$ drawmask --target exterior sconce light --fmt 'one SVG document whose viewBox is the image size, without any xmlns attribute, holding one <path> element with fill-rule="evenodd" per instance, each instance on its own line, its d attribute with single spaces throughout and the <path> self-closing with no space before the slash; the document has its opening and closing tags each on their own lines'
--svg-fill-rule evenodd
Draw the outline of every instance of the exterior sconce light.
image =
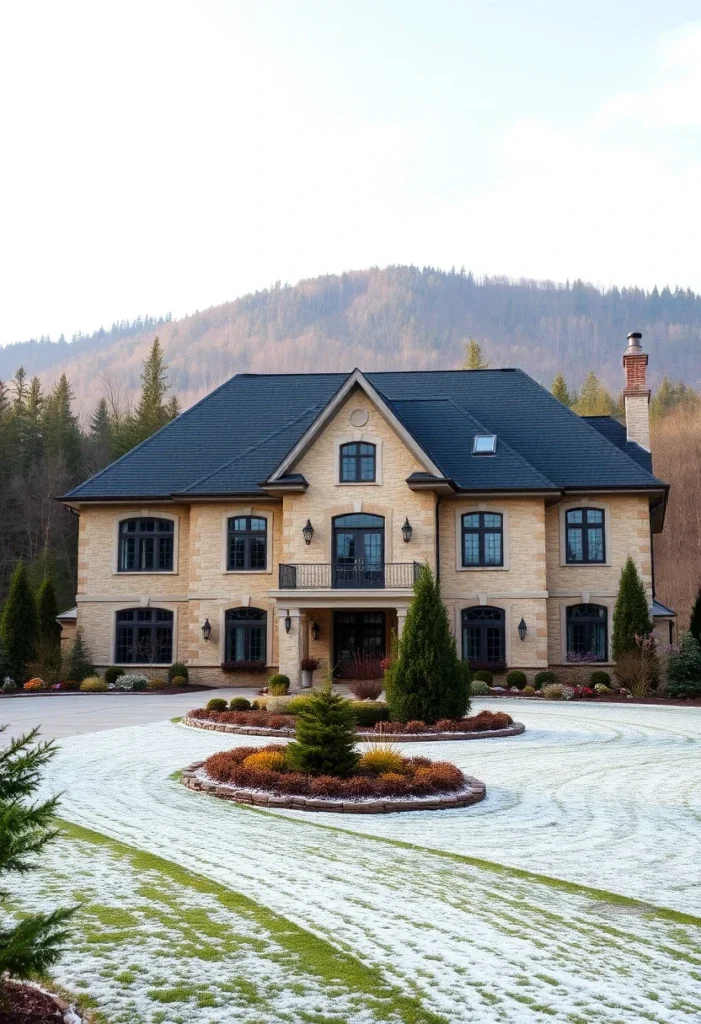
<svg viewBox="0 0 701 1024">
<path fill-rule="evenodd" d="M 308 519 L 306 524 L 302 530 L 305 543 L 308 545 L 310 544 L 314 533 L 313 527 L 309 519 Z"/>
<path fill-rule="evenodd" d="M 518 626 L 518 633 L 521 641 L 525 641 L 527 633 L 527 625 L 522 616 Z"/>
<path fill-rule="evenodd" d="M 319 639 L 320 631 L 320 627 L 318 623 L 314 621 L 311 626 L 311 633 L 312 637 L 315 641 Z"/>
<path fill-rule="evenodd" d="M 203 640 L 205 641 L 209 641 L 211 634 L 211 625 L 207 617 L 204 623 L 201 628 Z"/>
<path fill-rule="evenodd" d="M 291 629 L 292 621 L 291 617 L 288 612 L 284 619 L 285 632 L 289 634 Z"/>
<path fill-rule="evenodd" d="M 401 529 L 402 534 L 404 542 L 409 543 L 412 537 L 413 529 L 407 517 L 406 516 L 405 522 Z"/>
</svg>

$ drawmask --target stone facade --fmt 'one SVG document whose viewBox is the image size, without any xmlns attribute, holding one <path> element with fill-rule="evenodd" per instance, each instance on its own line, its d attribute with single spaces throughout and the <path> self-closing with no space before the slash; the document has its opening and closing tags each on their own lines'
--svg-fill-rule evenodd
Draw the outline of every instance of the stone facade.
<svg viewBox="0 0 701 1024">
<path fill-rule="evenodd" d="M 635 559 L 652 602 L 652 564 L 648 496 L 625 493 L 591 494 L 557 501 L 544 497 L 439 497 L 431 490 L 411 490 L 406 478 L 427 468 L 363 390 L 354 390 L 293 467 L 309 483 L 305 493 L 270 494 L 254 501 L 198 501 L 190 503 L 82 505 L 80 512 L 78 595 L 78 626 L 98 667 L 103 668 L 115 662 L 115 613 L 126 608 L 162 608 L 174 613 L 173 659 L 186 662 L 193 680 L 212 685 L 256 685 L 278 668 L 299 684 L 299 660 L 310 655 L 322 661 L 317 680 L 333 666 L 334 610 L 382 610 L 388 633 L 401 630 L 412 596 L 410 584 L 377 590 L 280 590 L 278 565 L 327 566 L 332 562 L 333 518 L 341 514 L 370 513 L 384 519 L 384 563 L 426 563 L 440 571 L 442 590 L 460 650 L 462 646 L 462 613 L 467 608 L 487 606 L 503 610 L 506 664 L 529 671 L 567 664 L 564 637 L 567 606 L 594 603 L 608 608 L 609 632 L 621 569 L 629 554 Z M 131 517 L 166 517 L 174 521 L 174 562 L 172 572 L 117 572 L 118 522 Z M 267 628 L 266 673 L 223 673 L 225 657 L 224 613 L 231 608 L 253 608 L 265 611 Z M 475 569 L 461 567 L 461 516 L 471 512 L 498 512 L 502 517 L 504 566 Z M 603 509 L 605 520 L 606 562 L 598 565 L 566 565 L 564 542 L 565 512 L 571 507 Z M 227 521 L 234 515 L 263 517 L 267 523 L 267 563 L 264 570 L 227 572 Z M 339 446 L 355 440 L 376 445 L 377 477 L 373 483 L 339 483 Z M 311 544 L 305 543 L 302 531 L 308 519 L 314 528 Z M 409 544 L 401 534 L 406 519 L 412 526 Z M 203 640 L 202 624 L 210 622 L 211 636 Z M 520 623 L 527 625 L 525 639 L 519 636 Z"/>
</svg>

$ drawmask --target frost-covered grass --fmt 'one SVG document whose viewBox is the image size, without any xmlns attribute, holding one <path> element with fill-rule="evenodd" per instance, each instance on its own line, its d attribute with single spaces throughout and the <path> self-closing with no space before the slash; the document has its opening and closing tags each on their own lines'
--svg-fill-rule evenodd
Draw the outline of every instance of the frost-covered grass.
<svg viewBox="0 0 701 1024">
<path fill-rule="evenodd" d="M 231 737 L 191 730 L 169 723 L 124 729 L 66 740 L 52 770 L 52 786 L 65 790 L 61 809 L 66 818 L 188 867 L 296 923 L 381 974 L 393 986 L 419 998 L 426 1009 L 455 1022 L 531 1021 L 594 1022 L 689 1022 L 701 1017 L 701 922 L 691 915 L 700 913 L 698 850 L 701 713 L 698 709 L 524 704 L 517 710 L 529 729 L 523 737 L 472 744 L 413 744 L 410 752 L 449 759 L 488 783 L 487 801 L 470 809 L 374 817 L 260 812 L 189 792 L 170 776 L 189 762 L 232 745 Z M 198 1007 L 187 1020 L 206 1021 Z"/>
</svg>

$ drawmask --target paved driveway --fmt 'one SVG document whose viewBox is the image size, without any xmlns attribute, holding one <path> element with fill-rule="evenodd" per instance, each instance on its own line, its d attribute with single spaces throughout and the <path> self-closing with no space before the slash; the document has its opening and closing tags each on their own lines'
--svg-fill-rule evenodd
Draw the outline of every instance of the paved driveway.
<svg viewBox="0 0 701 1024">
<path fill-rule="evenodd" d="M 41 726 L 42 739 L 58 738 L 134 725 L 141 725 L 181 716 L 188 710 L 202 705 L 214 695 L 230 699 L 235 696 L 254 697 L 258 691 L 254 688 L 224 688 L 217 690 L 168 695 L 146 694 L 111 694 L 101 695 L 75 694 L 56 696 L 37 696 L 0 699 L 0 724 L 8 724 L 8 730 L 2 734 L 2 742 L 25 733 L 35 726 Z"/>
</svg>

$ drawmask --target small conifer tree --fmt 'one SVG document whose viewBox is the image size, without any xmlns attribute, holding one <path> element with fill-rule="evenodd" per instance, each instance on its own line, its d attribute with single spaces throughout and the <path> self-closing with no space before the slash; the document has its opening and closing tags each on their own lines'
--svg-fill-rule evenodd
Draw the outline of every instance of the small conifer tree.
<svg viewBox="0 0 701 1024">
<path fill-rule="evenodd" d="M 470 338 L 465 347 L 465 359 L 462 369 L 475 370 L 485 369 L 489 367 L 489 363 L 484 361 L 481 346 L 475 338 Z"/>
<path fill-rule="evenodd" d="M 701 586 L 699 588 L 696 599 L 692 609 L 689 627 L 689 631 L 694 637 L 701 645 Z"/>
<path fill-rule="evenodd" d="M 554 397 L 564 405 L 568 407 L 572 407 L 573 399 L 568 388 L 564 375 L 560 372 L 554 378 L 551 390 Z"/>
<path fill-rule="evenodd" d="M 0 645 L 5 649 L 10 676 L 20 685 L 27 679 L 27 665 L 34 657 L 37 639 L 37 611 L 24 562 L 20 560 L 13 575 L 0 626 Z"/>
<path fill-rule="evenodd" d="M 91 660 L 90 655 L 80 633 L 77 633 L 74 643 L 66 659 L 64 670 L 64 674 L 67 680 L 78 682 L 82 681 L 95 673 L 95 668 Z"/>
<path fill-rule="evenodd" d="M 408 611 L 404 628 L 399 644 L 397 660 L 385 675 L 386 697 L 392 721 L 420 720 L 430 724 L 442 718 L 459 718 L 465 715 L 469 707 L 469 693 L 470 673 L 467 664 L 459 659 L 447 612 L 441 597 L 440 587 L 429 566 L 424 566 L 414 588 L 415 597 Z"/>
<path fill-rule="evenodd" d="M 24 803 L 25 798 L 31 798 L 39 784 L 41 770 L 56 752 L 53 743 L 34 743 L 38 730 L 34 730 L 0 750 L 0 874 L 12 871 L 24 873 L 37 867 L 35 856 L 58 835 L 53 823 L 58 798 L 54 797 L 42 803 L 34 802 Z M 62 908 L 25 917 L 17 925 L 9 926 L 4 920 L 0 928 L 0 978 L 7 976 L 23 980 L 36 973 L 43 973 L 57 961 L 67 936 L 65 925 L 76 908 Z M 0 891 L 0 901 L 6 895 Z"/>
<path fill-rule="evenodd" d="M 329 686 L 305 699 L 302 708 L 296 718 L 296 740 L 288 745 L 285 759 L 292 770 L 319 775 L 346 776 L 356 768 L 359 758 L 356 748 L 355 717 L 350 703 Z"/>
<path fill-rule="evenodd" d="M 619 590 L 614 612 L 611 651 L 614 660 L 624 653 L 638 650 L 635 637 L 649 634 L 653 629 L 643 582 L 632 557 L 628 556 L 620 577 Z"/>
<path fill-rule="evenodd" d="M 672 697 L 681 697 L 696 698 L 701 696 L 701 645 L 690 631 L 683 634 L 680 640 L 679 652 L 670 657 L 667 672 L 667 694 Z"/>
</svg>

